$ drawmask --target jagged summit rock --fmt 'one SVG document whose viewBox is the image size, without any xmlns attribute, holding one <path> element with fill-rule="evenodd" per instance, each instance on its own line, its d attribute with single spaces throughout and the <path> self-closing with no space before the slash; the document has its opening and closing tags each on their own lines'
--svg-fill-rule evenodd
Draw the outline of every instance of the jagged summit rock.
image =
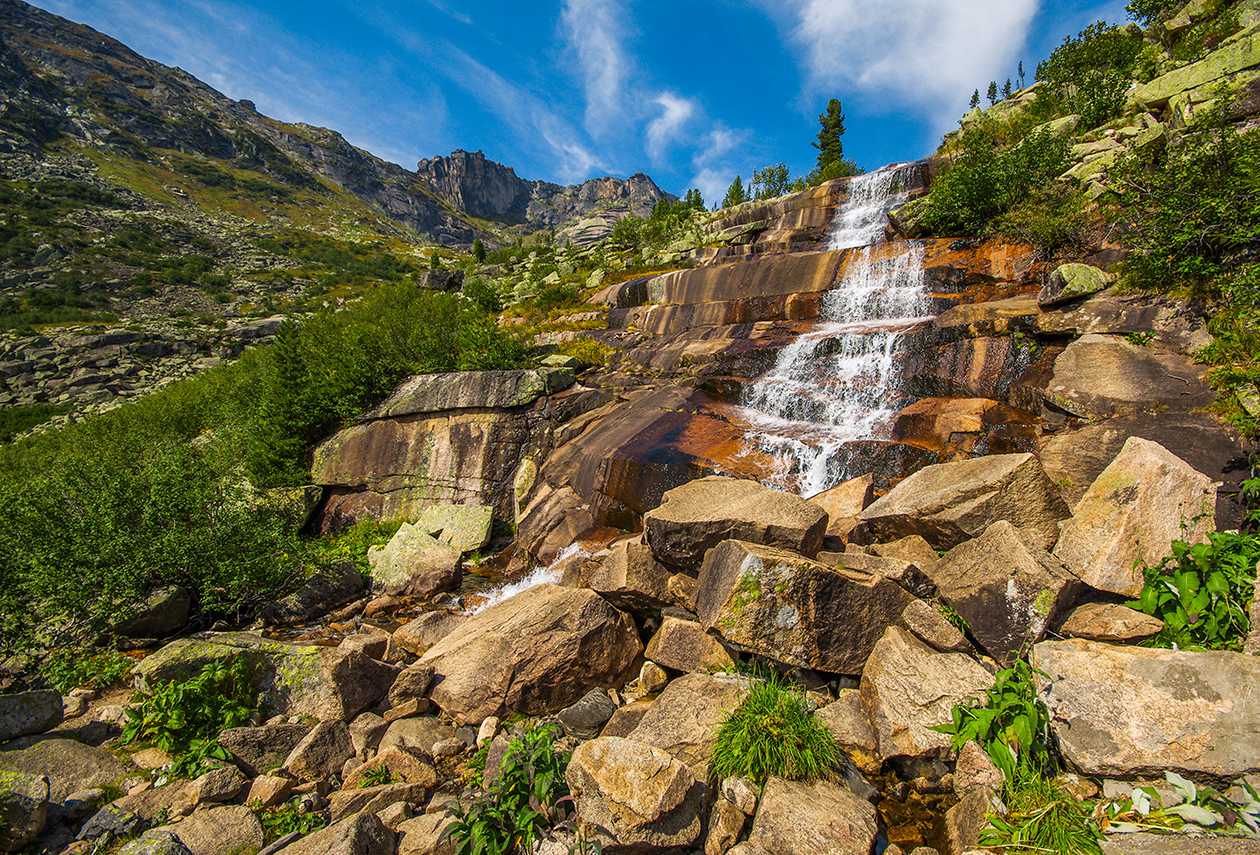
<svg viewBox="0 0 1260 855">
<path fill-rule="evenodd" d="M 514 225 L 525 225 L 531 230 L 573 228 L 569 238 L 578 246 L 598 241 L 609 234 L 616 220 L 630 214 L 646 216 L 659 200 L 677 201 L 677 197 L 661 190 L 649 176 L 638 172 L 626 179 L 608 176 L 566 186 L 543 181 L 528 181 L 517 176 L 513 168 L 487 159 L 482 151 L 470 152 L 456 150 L 449 155 L 424 159 L 417 164 L 417 174 L 443 200 L 477 218 Z"/>
</svg>

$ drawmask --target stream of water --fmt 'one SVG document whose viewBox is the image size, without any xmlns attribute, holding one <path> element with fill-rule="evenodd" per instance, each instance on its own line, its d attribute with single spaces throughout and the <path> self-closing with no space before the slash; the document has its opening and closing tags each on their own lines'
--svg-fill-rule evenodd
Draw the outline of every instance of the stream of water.
<svg viewBox="0 0 1260 855">
<path fill-rule="evenodd" d="M 887 213 L 908 198 L 902 189 L 906 166 L 898 164 L 852 180 L 847 198 L 834 218 L 828 249 L 850 251 L 841 280 L 825 297 L 817 326 L 781 351 L 774 368 L 743 390 L 741 405 L 750 430 L 745 438 L 749 448 L 771 455 L 778 463 L 763 481 L 807 497 L 834 486 L 850 475 L 836 461 L 836 452 L 843 444 L 861 440 L 890 439 L 894 416 L 908 401 L 900 389 L 900 377 L 895 356 L 904 333 L 931 317 L 922 266 L 923 248 L 911 241 L 899 244 L 897 253 L 881 249 Z"/>
</svg>

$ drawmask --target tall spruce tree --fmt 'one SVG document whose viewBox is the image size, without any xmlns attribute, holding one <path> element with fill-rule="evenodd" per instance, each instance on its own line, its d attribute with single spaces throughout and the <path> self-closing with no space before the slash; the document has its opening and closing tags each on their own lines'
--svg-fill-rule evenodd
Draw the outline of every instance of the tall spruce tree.
<svg viewBox="0 0 1260 855">
<path fill-rule="evenodd" d="M 1002 89 L 1002 95 L 1004 99 L 1009 99 L 1012 94 L 1012 81 L 1008 78 L 1005 83 Z"/>
<path fill-rule="evenodd" d="M 970 108 L 974 109 L 978 107 L 980 102 L 980 94 L 978 88 L 973 92 L 970 102 Z"/>
<path fill-rule="evenodd" d="M 997 104 L 998 96 L 998 88 L 995 81 L 991 81 L 987 91 L 987 97 L 991 105 Z"/>
<path fill-rule="evenodd" d="M 819 116 L 820 129 L 816 141 L 811 144 L 819 150 L 817 161 L 817 167 L 821 175 L 827 175 L 844 162 L 842 137 L 845 132 L 844 122 L 845 118 L 840 100 L 832 97 L 824 111 Z"/>
</svg>

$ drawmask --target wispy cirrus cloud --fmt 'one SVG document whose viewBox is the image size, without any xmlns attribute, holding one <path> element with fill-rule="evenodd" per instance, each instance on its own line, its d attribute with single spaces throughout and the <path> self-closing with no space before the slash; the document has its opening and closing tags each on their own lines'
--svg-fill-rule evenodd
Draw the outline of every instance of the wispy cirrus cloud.
<svg viewBox="0 0 1260 855">
<path fill-rule="evenodd" d="M 647 148 L 648 153 L 654 160 L 660 158 L 671 143 L 677 138 L 688 122 L 697 112 L 697 106 L 694 100 L 683 98 L 668 92 L 664 92 L 653 99 L 653 103 L 661 108 L 660 116 L 649 122 L 646 130 Z"/>
<path fill-rule="evenodd" d="M 570 49 L 575 53 L 582 73 L 586 103 L 585 124 L 587 132 L 597 139 L 609 135 L 625 117 L 625 98 L 627 81 L 633 69 L 624 46 L 625 31 L 624 4 L 610 0 L 566 0 L 561 16 Z"/>
<path fill-rule="evenodd" d="M 565 181 L 587 178 L 592 170 L 604 167 L 600 157 L 593 152 L 576 129 L 529 91 L 511 82 L 460 49 L 450 45 L 439 46 L 439 52 L 452 60 L 442 66 L 445 74 L 455 83 L 510 125 L 521 139 L 535 141 L 541 140 L 557 160 L 558 171 Z"/>
</svg>

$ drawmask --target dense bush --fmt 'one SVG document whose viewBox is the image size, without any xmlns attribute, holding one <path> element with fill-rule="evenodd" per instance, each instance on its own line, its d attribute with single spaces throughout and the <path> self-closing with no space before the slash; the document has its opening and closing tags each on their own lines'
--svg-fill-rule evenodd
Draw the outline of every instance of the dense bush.
<svg viewBox="0 0 1260 855">
<path fill-rule="evenodd" d="M 1037 98 L 1037 108 L 1041 113 L 1062 112 L 1079 114 L 1084 127 L 1093 128 L 1118 115 L 1124 105 L 1125 96 L 1144 44 L 1141 33 L 1135 28 L 1118 28 L 1099 21 L 1089 26 L 1075 37 L 1067 37 L 1036 70 L 1036 78 L 1045 83 Z"/>
<path fill-rule="evenodd" d="M 554 741 L 559 729 L 545 725 L 511 741 L 494 782 L 480 797 L 454 803 L 452 807 L 455 819 L 442 834 L 452 841 L 457 855 L 508 855 L 532 852 L 534 843 L 561 818 L 561 803 L 569 793 L 565 778 L 567 757 L 556 752 Z"/>
<path fill-rule="evenodd" d="M 468 300 L 405 282 L 395 286 L 371 290 L 363 299 L 341 311 L 326 309 L 304 321 L 301 327 L 287 322 L 258 367 L 258 404 L 253 419 L 253 443 L 249 458 L 250 470 L 260 485 L 296 484 L 305 480 L 309 463 L 305 451 L 314 441 L 382 399 L 407 375 L 423 373 L 515 367 L 524 362 L 525 345 L 501 331 L 493 319 Z"/>
<path fill-rule="evenodd" d="M 1018 144 L 1000 150 L 996 141 L 997 128 L 991 123 L 981 122 L 968 129 L 962 137 L 960 153 L 933 183 L 923 221 L 924 226 L 938 233 L 975 234 L 997 230 L 996 219 L 1027 200 L 1036 189 L 1044 186 L 1068 168 L 1069 140 L 1044 129 L 1029 134 Z"/>
<path fill-rule="evenodd" d="M 1162 290 L 1176 287 L 1234 302 L 1255 304 L 1260 298 L 1260 262 L 1256 256 L 1260 232 L 1260 129 L 1239 134 L 1222 122 L 1219 109 L 1177 145 L 1153 160 L 1129 158 L 1110 171 L 1121 192 L 1124 216 L 1132 222 L 1124 238 L 1133 251 L 1125 264 L 1126 275 L 1135 285 Z"/>
<path fill-rule="evenodd" d="M 154 686 L 150 695 L 137 697 L 139 704 L 127 708 L 128 719 L 121 737 L 123 743 L 148 742 L 174 756 L 171 777 L 194 777 L 205 771 L 208 760 L 230 761 L 233 757 L 217 743 L 217 738 L 223 730 L 248 724 L 257 702 L 257 693 L 252 686 L 253 673 L 242 656 L 229 661 L 220 660 L 206 664 L 198 675 L 183 681 L 172 681 Z"/>
<path fill-rule="evenodd" d="M 1132 607 L 1161 619 L 1165 627 L 1149 642 L 1156 646 L 1175 646 L 1181 649 L 1241 650 L 1250 629 L 1248 610 L 1254 591 L 1257 564 L 1260 560 L 1260 539 L 1257 535 L 1225 532 L 1210 532 L 1207 543 L 1192 544 L 1173 542 L 1171 555 L 1155 566 L 1143 568 L 1145 583 L 1138 600 L 1128 603 Z"/>
</svg>

